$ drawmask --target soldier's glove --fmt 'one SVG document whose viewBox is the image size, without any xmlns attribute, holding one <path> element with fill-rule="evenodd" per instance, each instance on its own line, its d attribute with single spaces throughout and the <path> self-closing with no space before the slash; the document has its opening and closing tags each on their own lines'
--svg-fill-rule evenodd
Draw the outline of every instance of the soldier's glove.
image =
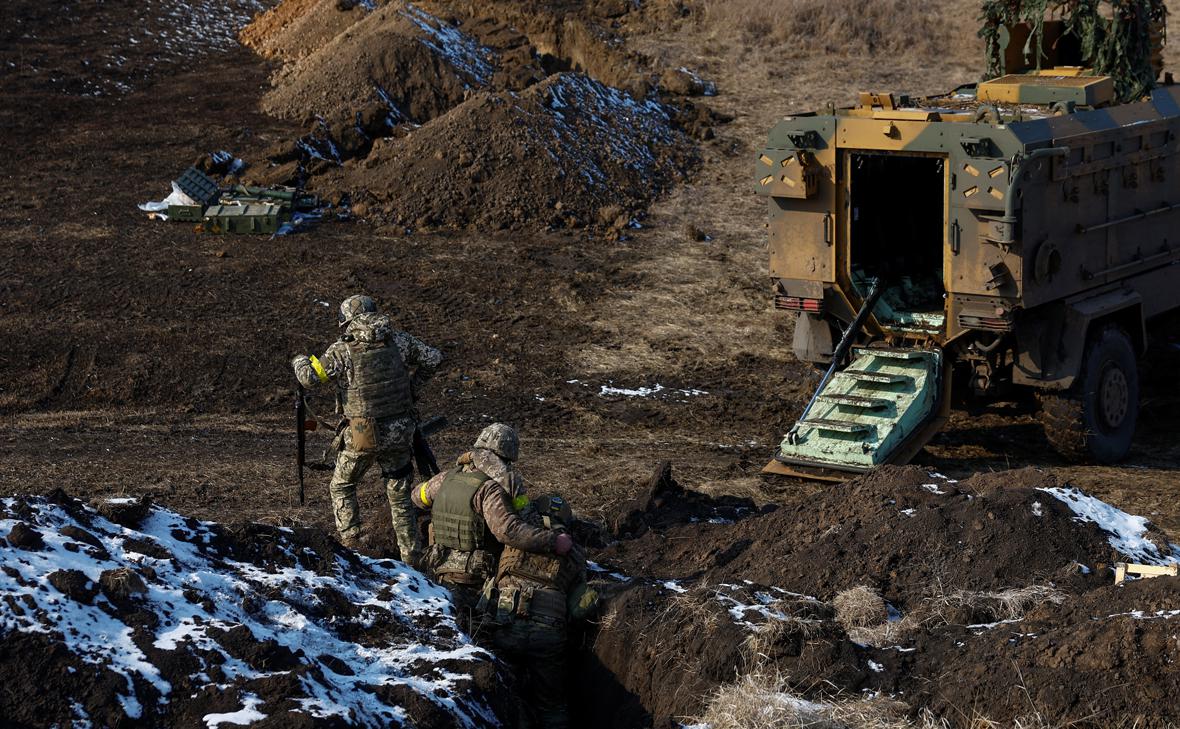
<svg viewBox="0 0 1180 729">
<path fill-rule="evenodd" d="M 293 358 L 290 363 L 293 369 L 297 369 L 301 366 L 311 366 L 310 359 L 307 355 L 300 354 Z"/>
<path fill-rule="evenodd" d="M 564 556 L 570 552 L 574 545 L 573 539 L 567 534 L 561 533 L 557 535 L 555 542 L 555 553 L 560 556 Z"/>
</svg>

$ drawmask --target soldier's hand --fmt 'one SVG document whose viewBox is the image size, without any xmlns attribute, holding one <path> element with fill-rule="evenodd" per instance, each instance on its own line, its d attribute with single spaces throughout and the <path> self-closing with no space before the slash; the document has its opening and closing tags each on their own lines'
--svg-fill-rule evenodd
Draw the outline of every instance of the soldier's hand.
<svg viewBox="0 0 1180 729">
<path fill-rule="evenodd" d="M 560 556 L 563 556 L 569 553 L 573 547 L 574 543 L 572 538 L 567 534 L 561 533 L 557 535 L 555 543 L 555 553 Z"/>
</svg>

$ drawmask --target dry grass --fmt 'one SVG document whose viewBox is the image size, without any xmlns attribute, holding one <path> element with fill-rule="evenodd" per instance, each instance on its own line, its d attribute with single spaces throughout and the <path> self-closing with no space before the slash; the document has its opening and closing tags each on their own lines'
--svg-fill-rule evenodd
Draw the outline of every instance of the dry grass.
<svg viewBox="0 0 1180 729">
<path fill-rule="evenodd" d="M 863 646 L 882 647 L 894 645 L 906 639 L 922 626 L 922 621 L 910 614 L 898 620 L 884 622 L 877 625 L 854 628 L 847 631 L 850 640 Z"/>
<path fill-rule="evenodd" d="M 850 639 L 858 644 L 876 647 L 894 645 L 910 636 L 923 627 L 960 623 L 966 619 L 981 623 L 1020 620 L 1031 610 L 1045 603 L 1058 604 L 1064 601 L 1066 595 L 1054 587 L 1043 585 L 1034 585 L 992 592 L 960 590 L 942 593 L 928 599 L 899 620 L 874 622 L 865 620 L 874 595 L 880 599 L 871 588 L 857 587 L 838 594 L 834 602 L 837 612 L 837 620 L 846 630 Z M 842 614 L 841 601 L 843 595 L 846 614 Z"/>
<path fill-rule="evenodd" d="M 863 0 L 701 0 L 702 20 L 709 31 L 720 34 L 736 30 L 745 40 L 767 45 L 789 45 L 799 51 L 851 54 L 891 54 L 932 56 L 944 52 L 953 33 L 939 4 L 918 0 L 878 0 L 867 2 Z"/>
<path fill-rule="evenodd" d="M 962 614 L 965 610 L 973 615 L 981 617 L 983 622 L 1018 620 L 1024 617 L 1031 610 L 1044 603 L 1061 604 L 1066 596 L 1058 589 L 1045 585 L 1033 585 L 1021 588 L 1013 588 L 996 592 L 980 592 L 959 590 L 926 600 L 923 611 L 926 615 L 924 622 L 937 624 L 953 622 L 953 616 Z"/>
<path fill-rule="evenodd" d="M 887 620 L 888 614 L 885 602 L 878 589 L 861 585 L 838 592 L 832 602 L 836 615 L 837 622 L 848 631 L 881 624 Z"/>
<path fill-rule="evenodd" d="M 655 622 L 664 625 L 671 624 L 680 625 L 687 629 L 711 631 L 717 626 L 722 612 L 719 605 L 713 600 L 714 593 L 702 583 L 688 590 L 674 595 L 668 600 L 665 608 Z"/>
<path fill-rule="evenodd" d="M 861 699 L 808 701 L 794 693 L 783 675 L 777 672 L 761 669 L 744 675 L 732 683 L 721 687 L 711 696 L 703 714 L 691 722 L 714 729 L 784 729 L 796 727 L 814 729 L 931 729 L 946 727 L 945 723 L 929 718 L 920 718 L 917 724 L 906 717 L 908 707 L 901 703 L 883 699 L 865 700 Z"/>
<path fill-rule="evenodd" d="M 824 620 L 793 615 L 788 615 L 787 619 L 769 619 L 762 623 L 744 639 L 743 648 L 752 663 L 756 663 L 768 657 L 773 647 L 786 638 L 798 635 L 803 641 L 807 641 L 819 635 L 823 631 Z M 774 610 L 781 610 L 778 604 L 767 606 Z"/>
</svg>

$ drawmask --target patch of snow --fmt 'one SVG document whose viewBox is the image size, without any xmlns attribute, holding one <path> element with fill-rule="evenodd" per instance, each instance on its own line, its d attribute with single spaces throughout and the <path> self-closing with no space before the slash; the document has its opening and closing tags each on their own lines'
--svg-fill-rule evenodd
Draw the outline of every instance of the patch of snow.
<svg viewBox="0 0 1180 729">
<path fill-rule="evenodd" d="M 908 508 L 900 510 L 900 513 L 906 516 L 911 517 L 916 513 L 916 509 L 912 508 Z"/>
<path fill-rule="evenodd" d="M 988 630 L 992 629 L 1001 625 L 1014 623 L 1020 621 L 1017 619 L 1007 619 L 988 623 L 973 624 L 964 626 L 969 629 Z"/>
<path fill-rule="evenodd" d="M 693 388 L 683 389 L 669 389 L 661 384 L 657 383 L 650 387 L 644 385 L 637 388 L 622 388 L 611 385 L 600 385 L 599 396 L 605 397 L 610 396 L 635 397 L 644 398 L 664 392 L 671 394 L 678 394 L 685 397 L 695 397 L 709 395 L 707 391 Z M 569 381 L 573 383 L 577 381 Z"/>
<path fill-rule="evenodd" d="M 946 492 L 939 489 L 938 485 L 933 483 L 927 484 L 922 484 L 922 488 L 932 493 L 933 494 L 942 495 L 948 492 Z"/>
<path fill-rule="evenodd" d="M 263 703 L 256 695 L 246 693 L 242 697 L 244 704 L 243 708 L 234 712 L 215 714 L 209 714 L 202 717 L 207 729 L 216 729 L 223 724 L 248 725 L 254 722 L 263 720 L 267 717 L 256 708 Z"/>
<path fill-rule="evenodd" d="M 635 389 L 619 388 L 602 385 L 599 394 L 601 396 L 610 396 L 615 395 L 627 397 L 646 397 L 664 391 L 664 386 L 657 384 L 650 388 L 643 386 Z"/>
<path fill-rule="evenodd" d="M 1139 620 L 1168 619 L 1175 617 L 1180 616 L 1180 610 L 1159 610 L 1152 613 L 1148 614 L 1140 610 L 1131 611 L 1131 612 L 1108 615 L 1107 618 L 1124 617 L 1129 617 Z"/>
<path fill-rule="evenodd" d="M 883 672 L 884 668 L 882 665 L 869 659 L 867 664 L 870 670 L 877 672 Z"/>
<path fill-rule="evenodd" d="M 1129 514 L 1097 498 L 1084 493 L 1074 488 L 1060 487 L 1038 489 L 1050 494 L 1068 506 L 1075 514 L 1074 521 L 1094 523 L 1107 532 L 1110 546 L 1133 561 L 1150 564 L 1165 564 L 1179 561 L 1174 544 L 1167 555 L 1161 554 L 1159 548 L 1145 537 L 1148 522 L 1145 517 Z"/>
<path fill-rule="evenodd" d="M 421 30 L 423 34 L 419 41 L 452 66 L 463 73 L 479 86 L 486 86 L 494 73 L 493 65 L 489 61 L 495 55 L 492 51 L 458 29 L 429 14 L 412 4 L 407 3 L 404 10 L 398 11 Z"/>
<path fill-rule="evenodd" d="M 218 631 L 244 626 L 258 642 L 272 640 L 303 658 L 299 682 L 307 694 L 292 699 L 313 717 L 337 716 L 356 726 L 387 726 L 405 711 L 382 702 L 375 688 L 401 684 L 452 714 L 457 726 L 485 725 L 496 721 L 490 709 L 464 693 L 470 678 L 458 672 L 465 663 L 488 660 L 489 655 L 460 632 L 454 620 L 449 592 L 398 561 L 326 555 L 329 567 L 309 568 L 285 532 L 276 532 L 272 547 L 291 559 L 261 567 L 241 560 L 219 546 L 226 532 L 217 524 L 189 519 L 155 506 L 135 530 L 110 522 L 92 508 L 79 506 L 85 519 L 42 497 L 25 497 L 19 514 L 42 535 L 44 547 L 33 552 L 0 545 L 0 556 L 7 568 L 0 575 L 0 634 L 13 631 L 49 634 L 83 662 L 115 672 L 126 682 L 126 690 L 116 697 L 130 719 L 149 719 L 157 709 L 142 702 L 152 696 L 161 706 L 169 703 L 174 688 L 144 652 L 149 648 L 167 651 L 193 649 L 219 654 L 220 683 L 212 682 L 202 666 L 192 675 L 193 689 L 239 687 L 245 707 L 236 713 L 206 716 L 206 725 L 231 724 L 260 712 L 261 702 L 251 703 L 248 682 L 287 672 L 258 670 L 228 654 L 217 641 Z M 147 590 L 137 599 L 161 618 L 158 626 L 144 638 L 125 623 L 100 591 L 90 605 L 70 598 L 51 586 L 47 577 L 58 570 L 76 570 L 96 584 L 104 571 L 127 567 L 141 576 Z M 354 643 L 345 627 L 378 628 L 391 623 L 389 637 Z M 357 608 L 356 618 L 325 611 L 322 594 L 333 593 Z M 67 526 L 84 529 L 102 542 L 100 551 L 61 534 Z M 332 656 L 348 667 L 347 676 L 319 665 L 319 656 Z M 0 515 L 13 514 L 17 498 L 0 499 Z M 0 534 L 8 534 L 19 520 L 0 517 Z M 164 558 L 143 555 L 144 543 L 164 552 Z M 145 682 L 153 691 L 136 690 Z"/>
<path fill-rule="evenodd" d="M 674 580 L 668 580 L 662 583 L 663 587 L 673 592 L 680 594 L 688 592 L 688 590 L 680 585 Z"/>
<path fill-rule="evenodd" d="M 613 579 L 623 582 L 627 582 L 631 580 L 631 578 L 623 574 L 609 570 L 594 562 L 587 560 L 587 569 L 603 574 Z"/>
<path fill-rule="evenodd" d="M 1031 510 L 1034 516 L 1039 517 L 1043 517 L 1043 509 L 1042 505 L 1039 501 L 1035 501 L 1031 506 Z"/>
</svg>

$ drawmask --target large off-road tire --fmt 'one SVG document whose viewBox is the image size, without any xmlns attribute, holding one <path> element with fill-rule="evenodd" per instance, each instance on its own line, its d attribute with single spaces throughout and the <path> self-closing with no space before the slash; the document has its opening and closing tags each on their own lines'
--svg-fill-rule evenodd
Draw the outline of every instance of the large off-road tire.
<svg viewBox="0 0 1180 729">
<path fill-rule="evenodd" d="M 1113 463 L 1125 457 L 1130 449 L 1136 425 L 1139 406 L 1139 382 L 1136 352 L 1128 335 L 1118 326 L 1110 325 L 1101 329 L 1089 339 L 1079 375 L 1070 389 L 1060 394 L 1042 394 L 1041 420 L 1047 439 L 1060 454 L 1072 460 L 1091 460 L 1101 463 Z"/>
</svg>

